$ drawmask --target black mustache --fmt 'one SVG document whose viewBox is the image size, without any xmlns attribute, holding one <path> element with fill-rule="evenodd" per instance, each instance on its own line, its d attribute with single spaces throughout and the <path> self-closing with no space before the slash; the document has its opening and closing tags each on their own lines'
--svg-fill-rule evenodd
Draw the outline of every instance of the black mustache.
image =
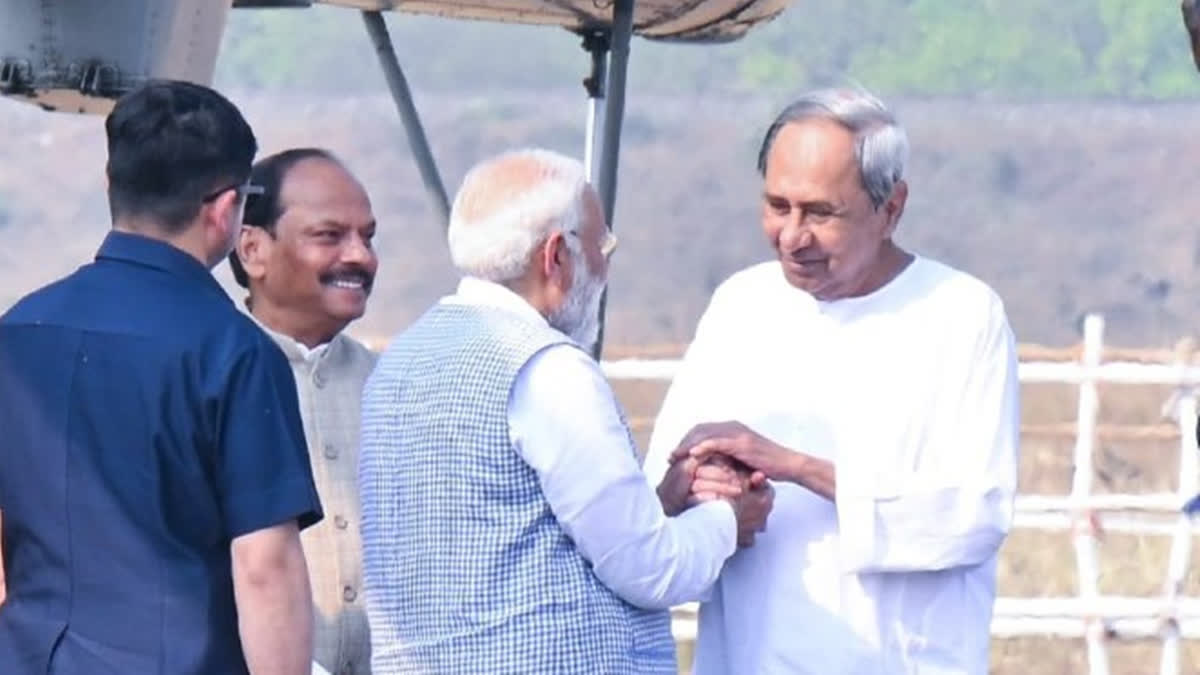
<svg viewBox="0 0 1200 675">
<path fill-rule="evenodd" d="M 362 279 L 364 288 L 370 289 L 373 284 L 373 275 L 364 267 L 357 265 L 350 265 L 335 269 L 321 275 L 319 279 L 323 284 L 328 284 L 339 278 L 352 277 L 358 277 Z"/>
</svg>

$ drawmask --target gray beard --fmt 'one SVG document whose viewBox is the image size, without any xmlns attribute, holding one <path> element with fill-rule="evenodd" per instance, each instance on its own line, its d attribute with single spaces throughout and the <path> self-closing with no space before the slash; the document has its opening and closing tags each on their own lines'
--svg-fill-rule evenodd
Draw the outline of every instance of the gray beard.
<svg viewBox="0 0 1200 675">
<path fill-rule="evenodd" d="M 590 270 L 587 279 L 576 279 L 562 307 L 556 312 L 552 313 L 548 320 L 549 324 L 572 339 L 578 345 L 589 350 L 595 343 L 599 335 L 599 313 L 600 303 L 605 284 L 599 279 L 591 275 Z"/>
</svg>

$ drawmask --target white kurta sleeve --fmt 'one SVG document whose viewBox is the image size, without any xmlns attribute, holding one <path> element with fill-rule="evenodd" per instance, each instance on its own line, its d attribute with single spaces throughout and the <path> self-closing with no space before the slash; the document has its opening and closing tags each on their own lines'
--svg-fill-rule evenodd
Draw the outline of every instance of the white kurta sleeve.
<svg viewBox="0 0 1200 675">
<path fill-rule="evenodd" d="M 911 474 L 878 472 L 877 468 L 854 463 L 837 466 L 836 503 L 842 564 L 847 571 L 856 573 L 930 571 L 979 564 L 995 555 L 1011 527 L 1016 489 L 1019 433 L 1019 388 L 1015 342 L 997 298 L 974 350 L 963 350 L 970 357 L 946 370 L 959 374 L 949 379 L 933 424 L 941 426 L 930 434 L 931 444 L 919 450 L 920 458 Z"/>
<path fill-rule="evenodd" d="M 722 315 L 727 304 L 724 299 L 727 294 L 723 287 L 719 287 L 698 323 L 693 340 L 682 358 L 679 370 L 672 379 L 655 420 L 643 466 L 646 479 L 655 487 L 662 481 L 668 469 L 669 457 L 686 434 L 697 424 L 721 421 L 725 418 L 712 416 L 716 412 L 722 412 L 716 398 L 724 390 L 720 384 L 723 361 L 719 354 L 723 331 L 728 328 L 728 322 Z"/>
<path fill-rule="evenodd" d="M 632 441 L 607 381 L 594 361 L 577 349 L 558 345 L 535 355 L 518 376 L 509 404 L 510 433 L 516 449 L 537 474 L 542 490 L 557 520 L 585 558 L 590 561 L 599 580 L 630 604 L 649 609 L 662 609 L 698 599 L 716 579 L 726 559 L 736 550 L 737 526 L 732 507 L 723 501 L 706 503 L 670 519 L 665 516 L 655 491 L 650 488 L 638 464 Z"/>
<path fill-rule="evenodd" d="M 666 393 L 654 423 L 643 465 L 644 475 L 652 487 L 657 487 L 664 478 L 669 467 L 670 456 L 684 436 L 697 424 L 706 421 L 701 410 L 704 406 L 702 398 L 713 390 L 703 384 L 706 365 L 694 342 L 681 361 L 680 367 Z"/>
</svg>

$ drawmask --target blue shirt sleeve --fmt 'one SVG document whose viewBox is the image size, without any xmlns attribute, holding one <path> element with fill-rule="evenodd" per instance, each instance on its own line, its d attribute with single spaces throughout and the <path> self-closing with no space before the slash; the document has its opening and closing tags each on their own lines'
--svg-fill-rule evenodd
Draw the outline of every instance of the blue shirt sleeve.
<svg viewBox="0 0 1200 675">
<path fill-rule="evenodd" d="M 314 482 L 303 429 L 294 377 L 284 355 L 264 334 L 254 341 L 252 348 L 241 351 L 227 375 L 217 423 L 217 452 L 215 475 L 225 526 L 231 538 L 293 520 L 303 529 L 320 521 L 323 513 Z"/>
</svg>

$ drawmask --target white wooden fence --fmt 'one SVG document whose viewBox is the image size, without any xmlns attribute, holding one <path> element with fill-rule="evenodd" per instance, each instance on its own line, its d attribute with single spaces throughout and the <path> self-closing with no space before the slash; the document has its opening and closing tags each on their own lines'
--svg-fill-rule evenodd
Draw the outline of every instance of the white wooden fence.
<svg viewBox="0 0 1200 675">
<path fill-rule="evenodd" d="M 1195 524 L 1180 512 L 1182 504 L 1200 491 L 1200 451 L 1196 448 L 1197 388 L 1200 383 L 1200 369 L 1185 358 L 1174 364 L 1123 361 L 1103 362 L 1103 318 L 1094 314 L 1085 318 L 1083 357 L 1075 362 L 1023 361 L 1018 370 L 1022 383 L 1066 383 L 1079 385 L 1073 482 L 1069 496 L 1018 495 L 1014 527 L 1070 531 L 1073 538 L 1079 592 L 1077 597 L 999 597 L 995 603 L 992 633 L 998 637 L 1042 635 L 1085 638 L 1090 674 L 1109 674 L 1106 640 L 1160 637 L 1163 641 L 1160 675 L 1178 675 L 1181 671 L 1180 640 L 1200 638 L 1200 597 L 1185 597 L 1180 594 L 1190 563 Z M 1099 414 L 1098 383 L 1170 385 L 1176 388 L 1168 406 L 1179 428 L 1180 454 L 1178 489 L 1176 493 L 1092 495 L 1093 461 Z M 1159 597 L 1101 596 L 1098 589 L 1097 535 L 1099 530 L 1171 536 L 1170 556 L 1162 593 Z M 679 366 L 678 359 L 621 359 L 601 363 L 610 379 L 670 380 Z M 684 606 L 675 611 L 676 639 L 695 639 L 695 606 Z"/>
</svg>

